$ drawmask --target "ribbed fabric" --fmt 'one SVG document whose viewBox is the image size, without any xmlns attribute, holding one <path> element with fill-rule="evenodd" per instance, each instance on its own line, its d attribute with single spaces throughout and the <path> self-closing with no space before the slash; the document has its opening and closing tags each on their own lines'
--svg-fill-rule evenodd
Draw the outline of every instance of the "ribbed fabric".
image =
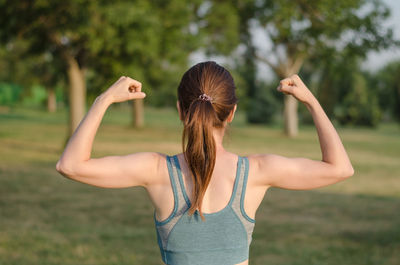
<svg viewBox="0 0 400 265">
<path fill-rule="evenodd" d="M 215 213 L 205 214 L 205 221 L 202 221 L 197 211 L 191 216 L 187 215 L 190 207 L 190 201 L 185 190 L 178 158 L 176 156 L 167 156 L 167 165 L 174 197 L 174 209 L 170 216 L 162 221 L 158 221 L 154 215 L 158 242 L 163 261 L 169 265 L 231 265 L 240 263 L 248 259 L 249 248 L 255 223 L 255 220 L 247 216 L 243 206 L 246 187 L 249 163 L 247 157 L 238 156 L 237 167 L 235 181 L 231 197 L 229 202 L 225 208 Z"/>
</svg>

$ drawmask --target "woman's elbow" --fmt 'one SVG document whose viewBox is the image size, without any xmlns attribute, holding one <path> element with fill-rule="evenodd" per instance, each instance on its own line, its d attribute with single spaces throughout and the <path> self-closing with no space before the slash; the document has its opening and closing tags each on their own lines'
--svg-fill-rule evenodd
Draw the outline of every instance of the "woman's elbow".
<svg viewBox="0 0 400 265">
<path fill-rule="evenodd" d="M 56 170 L 59 172 L 61 172 L 61 164 L 60 159 L 56 164 Z"/>
<path fill-rule="evenodd" d="M 66 166 L 60 159 L 56 164 L 56 170 L 61 174 L 64 176 L 68 176 L 72 175 L 72 169 L 71 171 L 70 167 Z"/>
<path fill-rule="evenodd" d="M 350 164 L 350 166 L 343 169 L 340 175 L 340 178 L 345 179 L 346 179 L 354 175 L 354 171 L 355 172 L 353 167 Z"/>
</svg>

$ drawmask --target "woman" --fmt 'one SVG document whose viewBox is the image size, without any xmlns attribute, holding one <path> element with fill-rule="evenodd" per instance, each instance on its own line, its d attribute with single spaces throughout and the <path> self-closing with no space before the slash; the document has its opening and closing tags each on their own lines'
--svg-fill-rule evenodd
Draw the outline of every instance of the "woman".
<svg viewBox="0 0 400 265">
<path fill-rule="evenodd" d="M 273 187 L 296 190 L 312 189 L 336 183 L 353 175 L 354 171 L 347 154 L 336 131 L 317 100 L 297 75 L 281 80 L 277 90 L 291 95 L 306 105 L 312 116 L 317 129 L 322 153 L 322 160 L 318 161 L 305 158 L 289 158 L 273 154 L 256 154 L 243 157 L 225 150 L 222 144 L 226 126 L 233 120 L 237 105 L 233 78 L 227 70 L 214 62 L 203 62 L 191 67 L 183 76 L 178 88 L 177 108 L 184 127 L 182 143 L 183 152 L 173 156 L 152 152 L 136 153 L 124 156 L 110 156 L 99 158 L 90 158 L 94 137 L 105 112 L 108 106 L 113 103 L 142 98 L 146 96 L 141 89 L 141 83 L 128 77 L 122 77 L 95 100 L 92 106 L 70 139 L 56 167 L 61 174 L 76 181 L 105 188 L 116 188 L 142 186 L 146 189 L 155 208 L 154 218 L 159 246 L 164 264 L 178 265 L 196 264 L 219 265 L 248 264 L 248 256 L 255 220 L 255 214 L 268 188 Z"/>
</svg>

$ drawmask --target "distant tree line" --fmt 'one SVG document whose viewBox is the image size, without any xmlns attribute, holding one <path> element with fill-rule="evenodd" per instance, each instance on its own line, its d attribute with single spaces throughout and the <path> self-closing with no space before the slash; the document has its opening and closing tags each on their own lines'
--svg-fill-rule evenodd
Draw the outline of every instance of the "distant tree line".
<svg viewBox="0 0 400 265">
<path fill-rule="evenodd" d="M 297 103 L 293 97 L 280 95 L 275 90 L 278 80 L 294 73 L 300 73 L 317 95 L 330 117 L 343 124 L 376 126 L 382 119 L 400 119 L 398 73 L 399 63 L 391 63 L 376 73 L 368 73 L 360 70 L 360 66 L 369 51 L 383 49 L 398 45 L 392 34 L 392 29 L 381 27 L 390 14 L 388 7 L 378 0 L 323 0 L 309 1 L 295 0 L 257 1 L 253 0 L 195 1 L 173 0 L 168 1 L 146 0 L 92 1 L 88 0 L 52 1 L 8 0 L 0 3 L 0 104 L 8 104 L 17 98 L 32 94 L 40 95 L 38 84 L 45 89 L 47 97 L 46 103 L 49 111 L 55 111 L 57 100 L 56 88 L 63 91 L 62 99 L 69 110 L 69 132 L 72 133 L 85 113 L 88 104 L 120 75 L 129 75 L 141 81 L 147 93 L 146 104 L 157 106 L 175 106 L 176 88 L 183 73 L 189 66 L 189 58 L 195 52 L 201 52 L 207 56 L 219 56 L 225 60 L 241 90 L 242 107 L 246 110 L 248 122 L 257 123 L 272 123 L 282 111 L 285 131 L 290 136 L 297 135 L 298 117 Z M 263 62 L 272 69 L 276 79 L 269 82 L 257 78 L 257 62 Z M 256 27 L 262 29 L 270 46 L 269 51 L 255 45 L 252 30 Z M 143 102 L 137 100 L 132 107 L 132 121 L 137 126 L 143 126 Z M 300 108 L 300 119 L 307 123 L 307 114 Z"/>
</svg>

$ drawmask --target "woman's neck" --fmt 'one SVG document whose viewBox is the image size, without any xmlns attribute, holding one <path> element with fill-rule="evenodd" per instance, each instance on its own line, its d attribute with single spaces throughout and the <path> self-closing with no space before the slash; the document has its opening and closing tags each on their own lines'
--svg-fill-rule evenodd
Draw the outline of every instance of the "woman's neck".
<svg viewBox="0 0 400 265">
<path fill-rule="evenodd" d="M 222 129 L 216 128 L 213 130 L 213 134 L 216 146 L 216 153 L 219 153 L 226 152 L 223 146 L 223 140 L 225 132 L 225 128 L 220 128 Z"/>
</svg>

